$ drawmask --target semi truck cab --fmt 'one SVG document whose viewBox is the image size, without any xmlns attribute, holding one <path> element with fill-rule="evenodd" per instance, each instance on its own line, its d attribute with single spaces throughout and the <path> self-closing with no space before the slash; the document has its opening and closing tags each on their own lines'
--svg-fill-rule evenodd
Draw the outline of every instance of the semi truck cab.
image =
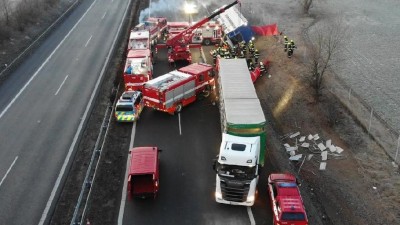
<svg viewBox="0 0 400 225">
<path fill-rule="evenodd" d="M 260 137 L 241 137 L 223 133 L 222 141 L 220 149 L 220 153 L 214 165 L 214 169 L 216 172 L 216 188 L 215 197 L 217 202 L 227 204 L 248 206 L 252 206 L 255 202 L 256 188 L 259 176 L 259 163 L 260 141 Z"/>
</svg>

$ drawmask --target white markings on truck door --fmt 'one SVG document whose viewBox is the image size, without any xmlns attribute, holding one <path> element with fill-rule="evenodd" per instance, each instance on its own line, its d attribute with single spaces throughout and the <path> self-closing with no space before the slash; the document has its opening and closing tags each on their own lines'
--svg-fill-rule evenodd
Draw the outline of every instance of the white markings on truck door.
<svg viewBox="0 0 400 225">
<path fill-rule="evenodd" d="M 87 41 L 85 45 L 85 47 L 87 47 L 89 43 L 92 38 L 92 34 L 89 39 Z"/>
<path fill-rule="evenodd" d="M 256 224 L 255 221 L 252 211 L 250 205 L 249 207 L 248 205 L 247 210 L 251 224 L 251 225 L 255 225 Z"/>
<path fill-rule="evenodd" d="M 16 157 L 9 168 L 8 169 L 6 173 L 3 177 L 0 183 L 0 188 L 2 184 L 13 167 L 18 158 L 18 156 L 16 156 Z"/>
<path fill-rule="evenodd" d="M 58 89 L 54 95 L 57 95 L 61 89 L 67 79 L 69 75 L 66 75 L 66 76 L 63 81 L 60 85 Z"/>
</svg>

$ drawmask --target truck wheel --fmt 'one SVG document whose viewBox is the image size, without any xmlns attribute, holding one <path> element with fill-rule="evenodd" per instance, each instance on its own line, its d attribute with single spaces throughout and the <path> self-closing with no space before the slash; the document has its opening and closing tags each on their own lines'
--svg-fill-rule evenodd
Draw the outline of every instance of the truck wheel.
<svg viewBox="0 0 400 225">
<path fill-rule="evenodd" d="M 202 92 L 203 97 L 206 98 L 210 95 L 210 91 L 206 89 Z"/>
<path fill-rule="evenodd" d="M 211 43 L 212 42 L 208 39 L 205 39 L 204 41 L 204 45 L 205 45 L 209 46 Z"/>
<path fill-rule="evenodd" d="M 175 110 L 176 113 L 180 113 L 182 109 L 183 105 L 182 107 L 182 104 L 178 104 Z"/>
</svg>

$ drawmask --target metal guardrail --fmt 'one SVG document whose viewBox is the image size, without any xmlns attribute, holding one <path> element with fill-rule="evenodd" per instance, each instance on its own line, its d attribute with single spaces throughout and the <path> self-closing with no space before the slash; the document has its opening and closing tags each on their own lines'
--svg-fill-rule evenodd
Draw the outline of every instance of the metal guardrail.
<svg viewBox="0 0 400 225">
<path fill-rule="evenodd" d="M 83 224 L 83 221 L 86 215 L 87 209 L 87 203 L 91 193 L 93 181 L 96 175 L 97 169 L 100 161 L 102 149 L 103 149 L 108 132 L 110 123 L 112 117 L 113 107 L 115 100 L 111 106 L 110 102 L 104 115 L 103 119 L 96 142 L 86 174 L 76 206 L 74 212 L 70 225 L 76 225 Z"/>
</svg>

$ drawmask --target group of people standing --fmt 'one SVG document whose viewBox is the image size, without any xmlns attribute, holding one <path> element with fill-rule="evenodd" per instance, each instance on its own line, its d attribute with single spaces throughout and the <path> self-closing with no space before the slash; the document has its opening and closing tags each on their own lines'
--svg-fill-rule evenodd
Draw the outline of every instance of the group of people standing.
<svg viewBox="0 0 400 225">
<path fill-rule="evenodd" d="M 251 39 L 246 45 L 246 41 L 242 41 L 236 44 L 232 47 L 231 47 L 226 43 L 224 43 L 220 45 L 216 49 L 211 52 L 211 54 L 213 58 L 213 64 L 215 67 L 217 60 L 218 56 L 222 58 L 228 59 L 233 58 L 245 58 L 250 71 L 254 71 L 254 68 L 255 70 L 257 64 L 259 64 L 261 70 L 265 70 L 260 72 L 262 72 L 262 75 L 265 71 L 266 73 L 266 69 L 262 62 L 259 62 L 260 55 L 259 50 L 255 48 L 254 43 Z"/>
<path fill-rule="evenodd" d="M 297 48 L 293 40 L 290 40 L 290 43 L 287 36 L 284 36 L 284 51 L 287 52 L 288 58 L 291 58 L 293 54 L 295 48 Z"/>
</svg>

